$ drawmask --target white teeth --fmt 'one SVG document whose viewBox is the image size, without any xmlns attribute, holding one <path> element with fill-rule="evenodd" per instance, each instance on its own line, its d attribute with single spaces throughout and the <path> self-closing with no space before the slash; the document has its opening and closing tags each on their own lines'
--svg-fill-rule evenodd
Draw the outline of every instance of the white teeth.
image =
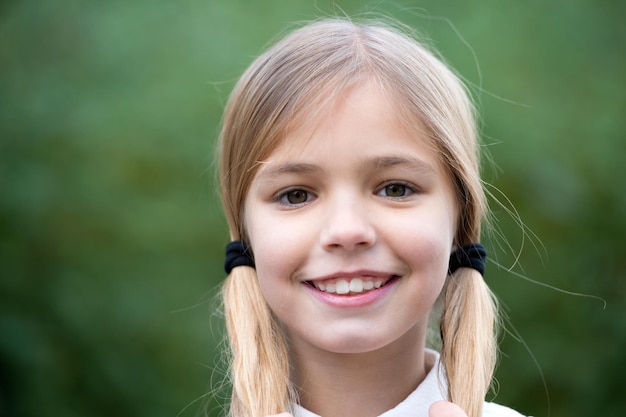
<svg viewBox="0 0 626 417">
<path fill-rule="evenodd" d="M 336 284 L 336 293 L 341 295 L 350 293 L 350 287 L 349 283 L 345 280 L 338 280 Z"/>
<path fill-rule="evenodd" d="M 352 293 L 356 294 L 380 288 L 384 282 L 382 278 L 372 279 L 354 278 L 349 280 L 346 279 L 330 280 L 323 282 L 313 282 L 317 289 L 323 292 L 339 294 L 340 295 L 344 295 Z"/>
<path fill-rule="evenodd" d="M 356 293 L 361 293 L 363 290 L 363 282 L 360 278 L 355 278 L 350 281 L 349 288 L 350 291 Z"/>
</svg>

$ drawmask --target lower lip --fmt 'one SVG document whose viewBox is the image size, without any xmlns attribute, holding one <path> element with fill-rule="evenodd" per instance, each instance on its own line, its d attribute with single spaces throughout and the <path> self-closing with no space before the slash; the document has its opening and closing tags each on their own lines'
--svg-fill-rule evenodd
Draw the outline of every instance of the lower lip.
<svg viewBox="0 0 626 417">
<path fill-rule="evenodd" d="M 333 293 L 329 293 L 321 291 L 314 287 L 306 283 L 302 283 L 317 299 L 331 306 L 339 308 L 359 308 L 371 305 L 386 295 L 399 280 L 399 277 L 394 277 L 378 289 L 371 290 L 366 292 L 349 295 L 340 295 Z"/>
</svg>

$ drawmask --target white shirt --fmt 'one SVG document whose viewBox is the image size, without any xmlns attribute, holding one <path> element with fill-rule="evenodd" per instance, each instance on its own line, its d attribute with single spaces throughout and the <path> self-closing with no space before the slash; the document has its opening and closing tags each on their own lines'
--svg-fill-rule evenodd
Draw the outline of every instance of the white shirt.
<svg viewBox="0 0 626 417">
<path fill-rule="evenodd" d="M 429 407 L 435 402 L 446 399 L 440 387 L 440 382 L 443 378 L 439 379 L 437 373 L 439 368 L 439 353 L 427 349 L 425 354 L 434 356 L 434 364 L 422 382 L 408 397 L 395 407 L 383 413 L 378 417 L 427 417 Z M 485 402 L 483 406 L 483 412 L 482 417 L 523 417 L 520 413 L 507 407 L 493 403 Z M 308 410 L 297 404 L 293 407 L 294 417 L 321 417 Z"/>
</svg>

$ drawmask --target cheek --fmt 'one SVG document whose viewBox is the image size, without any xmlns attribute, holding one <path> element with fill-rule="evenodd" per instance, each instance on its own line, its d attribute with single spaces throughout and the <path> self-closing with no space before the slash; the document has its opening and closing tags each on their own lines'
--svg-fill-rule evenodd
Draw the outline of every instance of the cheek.
<svg viewBox="0 0 626 417">
<path fill-rule="evenodd" d="M 297 300 L 301 285 L 293 273 L 299 269 L 305 257 L 305 246 L 302 240 L 293 237 L 293 232 L 286 233 L 284 229 L 258 228 L 251 236 L 251 244 L 254 250 L 257 276 L 260 288 L 264 298 L 275 315 L 283 322 L 288 322 L 290 317 L 298 317 L 297 307 L 291 300 Z"/>
<path fill-rule="evenodd" d="M 438 235 L 429 235 L 423 234 L 407 240 L 408 244 L 403 250 L 402 256 L 410 266 L 414 272 L 419 272 L 434 281 L 445 280 L 447 275 L 450 253 L 452 249 L 452 245 L 449 240 L 440 238 Z"/>
<path fill-rule="evenodd" d="M 257 273 L 262 289 L 268 293 L 278 280 L 282 282 L 291 280 L 291 275 L 302 261 L 306 248 L 311 246 L 311 239 L 307 237 L 307 229 L 301 225 L 292 224 L 279 216 L 273 215 L 266 210 L 263 205 L 246 204 L 246 213 L 251 213 L 246 218 L 245 224 L 249 242 L 254 252 Z"/>
<path fill-rule="evenodd" d="M 387 240 L 395 242 L 394 251 L 415 271 L 420 271 L 433 280 L 446 280 L 450 254 L 452 250 L 454 237 L 456 230 L 456 224 L 454 220 L 454 213 L 450 210 L 438 210 L 430 210 L 410 219 L 406 219 L 395 227 L 395 238 Z"/>
</svg>

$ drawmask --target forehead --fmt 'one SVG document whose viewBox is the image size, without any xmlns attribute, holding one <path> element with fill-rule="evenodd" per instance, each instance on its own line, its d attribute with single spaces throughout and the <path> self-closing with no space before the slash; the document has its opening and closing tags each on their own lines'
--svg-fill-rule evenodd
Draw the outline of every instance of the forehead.
<svg viewBox="0 0 626 417">
<path fill-rule="evenodd" d="M 370 80 L 355 85 L 335 94 L 327 93 L 309 103 L 320 104 L 309 110 L 305 105 L 297 113 L 285 131 L 281 134 L 281 138 L 276 147 L 263 158 L 264 162 L 283 162 L 291 160 L 332 159 L 338 154 L 346 156 L 358 153 L 368 153 L 372 158 L 382 155 L 401 155 L 407 152 L 419 153 L 421 159 L 426 160 L 435 167 L 444 171 L 434 143 L 418 115 L 408 119 L 405 115 L 407 111 L 400 111 L 402 104 L 379 84 Z"/>
</svg>

